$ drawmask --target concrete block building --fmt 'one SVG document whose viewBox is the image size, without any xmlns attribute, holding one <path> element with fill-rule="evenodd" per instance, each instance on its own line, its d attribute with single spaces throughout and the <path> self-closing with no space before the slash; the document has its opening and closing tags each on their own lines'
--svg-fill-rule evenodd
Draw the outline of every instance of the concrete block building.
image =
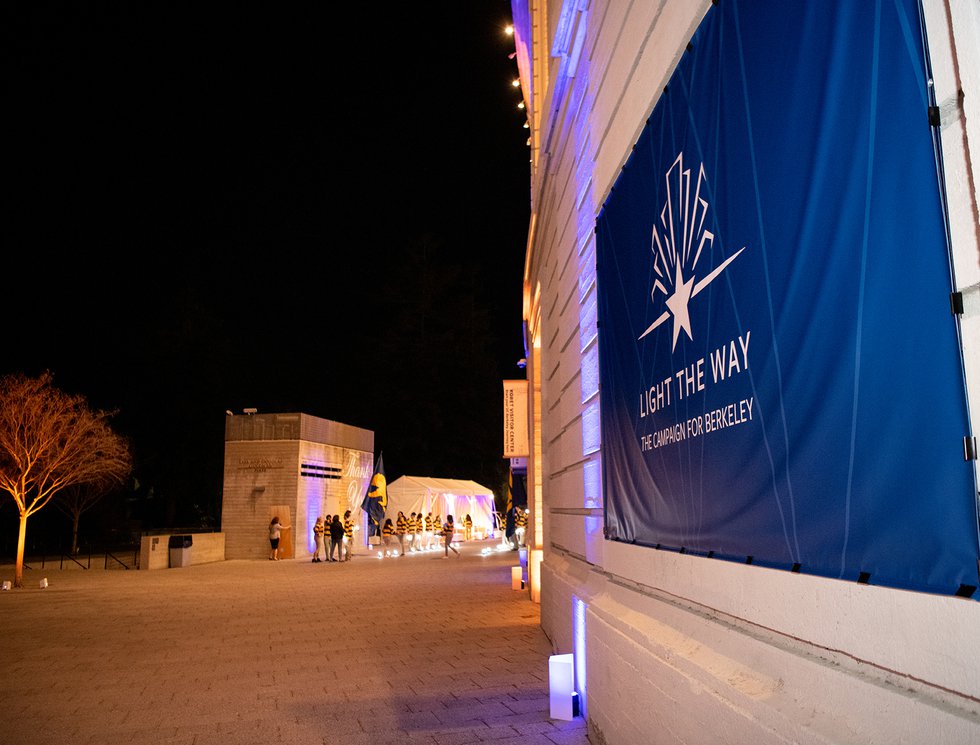
<svg viewBox="0 0 980 745">
<path fill-rule="evenodd" d="M 318 516 L 342 513 L 349 508 L 363 523 L 363 513 L 358 512 L 373 472 L 374 432 L 301 413 L 256 414 L 226 417 L 222 522 L 226 559 L 265 559 L 269 554 L 268 526 L 273 516 L 279 516 L 281 523 L 292 528 L 282 534 L 279 555 L 283 558 L 311 556 L 314 550 L 313 526 Z M 354 543 L 366 536 L 362 524 Z"/>
<path fill-rule="evenodd" d="M 528 477 L 530 593 L 556 653 L 574 655 L 575 684 L 593 743 L 872 744 L 980 743 L 980 611 L 977 555 L 976 424 L 980 419 L 980 225 L 980 5 L 974 0 L 788 3 L 780 0 L 512 0 L 517 65 L 529 129 L 531 211 L 524 280 L 530 447 Z"/>
</svg>

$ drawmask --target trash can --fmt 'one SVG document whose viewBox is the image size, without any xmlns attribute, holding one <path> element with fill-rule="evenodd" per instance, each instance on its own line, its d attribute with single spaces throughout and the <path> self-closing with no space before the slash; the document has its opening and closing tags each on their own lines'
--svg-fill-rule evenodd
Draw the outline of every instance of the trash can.
<svg viewBox="0 0 980 745">
<path fill-rule="evenodd" d="M 191 562 L 190 557 L 190 552 L 193 541 L 192 535 L 172 535 L 169 539 L 169 564 L 171 568 L 189 566 Z"/>
</svg>

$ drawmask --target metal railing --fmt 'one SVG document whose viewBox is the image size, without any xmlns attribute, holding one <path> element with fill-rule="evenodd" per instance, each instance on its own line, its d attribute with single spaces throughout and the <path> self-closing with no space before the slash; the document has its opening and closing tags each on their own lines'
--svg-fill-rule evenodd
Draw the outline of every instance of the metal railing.
<svg viewBox="0 0 980 745">
<path fill-rule="evenodd" d="M 61 569 L 77 567 L 83 570 L 92 570 L 94 558 L 96 567 L 100 564 L 104 570 L 121 568 L 126 570 L 131 569 L 139 569 L 140 563 L 140 547 L 131 547 L 115 548 L 111 550 L 97 551 L 90 551 L 73 555 L 62 552 L 34 554 L 25 556 L 23 569 L 28 570 L 55 568 Z"/>
</svg>

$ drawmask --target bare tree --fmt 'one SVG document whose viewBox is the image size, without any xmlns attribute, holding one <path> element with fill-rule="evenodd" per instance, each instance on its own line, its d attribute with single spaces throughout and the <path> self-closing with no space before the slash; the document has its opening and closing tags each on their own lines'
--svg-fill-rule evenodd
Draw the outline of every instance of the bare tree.
<svg viewBox="0 0 980 745">
<path fill-rule="evenodd" d="M 18 508 L 20 519 L 14 586 L 23 587 L 23 564 L 28 517 L 41 509 L 62 490 L 73 485 L 122 483 L 132 471 L 132 459 L 127 441 L 112 431 L 108 424 L 111 413 L 91 410 L 83 396 L 65 394 L 53 386 L 51 373 L 45 373 L 35 379 L 20 374 L 0 378 L 0 487 L 11 495 Z"/>
<path fill-rule="evenodd" d="M 116 477 L 89 483 L 78 483 L 67 486 L 54 497 L 54 505 L 72 521 L 72 533 L 70 554 L 74 556 L 78 553 L 78 534 L 81 515 L 97 504 L 114 488 L 119 486 L 122 482 Z"/>
</svg>

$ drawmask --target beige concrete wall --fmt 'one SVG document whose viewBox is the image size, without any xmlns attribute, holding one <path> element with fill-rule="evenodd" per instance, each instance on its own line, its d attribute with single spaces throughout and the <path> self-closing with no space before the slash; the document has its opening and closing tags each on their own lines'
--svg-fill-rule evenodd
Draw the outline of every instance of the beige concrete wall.
<svg viewBox="0 0 980 745">
<path fill-rule="evenodd" d="M 188 553 L 191 565 L 219 562 L 225 560 L 225 535 L 221 533 L 193 533 L 192 538 L 192 545 Z M 169 555 L 169 535 L 142 536 L 140 552 L 140 569 L 163 569 L 170 568 Z"/>
<path fill-rule="evenodd" d="M 297 556 L 311 556 L 314 549 L 312 534 L 313 526 L 318 516 L 342 514 L 349 508 L 356 519 L 355 546 L 363 546 L 366 533 L 363 514 L 360 510 L 360 505 L 368 487 L 373 470 L 373 454 L 349 448 L 304 441 L 299 444 L 300 456 L 300 477 L 297 483 L 296 517 L 297 529 L 295 536 Z M 320 466 L 340 470 L 327 472 L 331 478 L 318 478 Z"/>
<path fill-rule="evenodd" d="M 169 536 L 164 535 L 160 536 L 143 536 L 141 540 L 140 559 L 140 570 L 161 569 L 169 568 L 169 563 L 168 542 Z"/>
<path fill-rule="evenodd" d="M 226 442 L 222 507 L 222 531 L 226 536 L 226 556 L 230 559 L 265 559 L 269 556 L 268 526 L 274 512 L 292 529 L 283 533 L 280 555 L 284 558 L 310 557 L 313 550 L 312 528 L 318 515 L 339 514 L 351 508 L 359 527 L 356 544 L 362 543 L 366 532 L 359 508 L 373 472 L 373 453 L 340 446 L 299 440 L 246 440 Z"/>
<path fill-rule="evenodd" d="M 226 442 L 225 449 L 221 528 L 226 537 L 226 558 L 231 559 L 266 559 L 269 554 L 268 528 L 274 507 L 287 506 L 290 514 L 280 516 L 284 524 L 293 522 L 296 516 L 297 490 L 299 479 L 299 441 L 252 440 Z"/>
</svg>

